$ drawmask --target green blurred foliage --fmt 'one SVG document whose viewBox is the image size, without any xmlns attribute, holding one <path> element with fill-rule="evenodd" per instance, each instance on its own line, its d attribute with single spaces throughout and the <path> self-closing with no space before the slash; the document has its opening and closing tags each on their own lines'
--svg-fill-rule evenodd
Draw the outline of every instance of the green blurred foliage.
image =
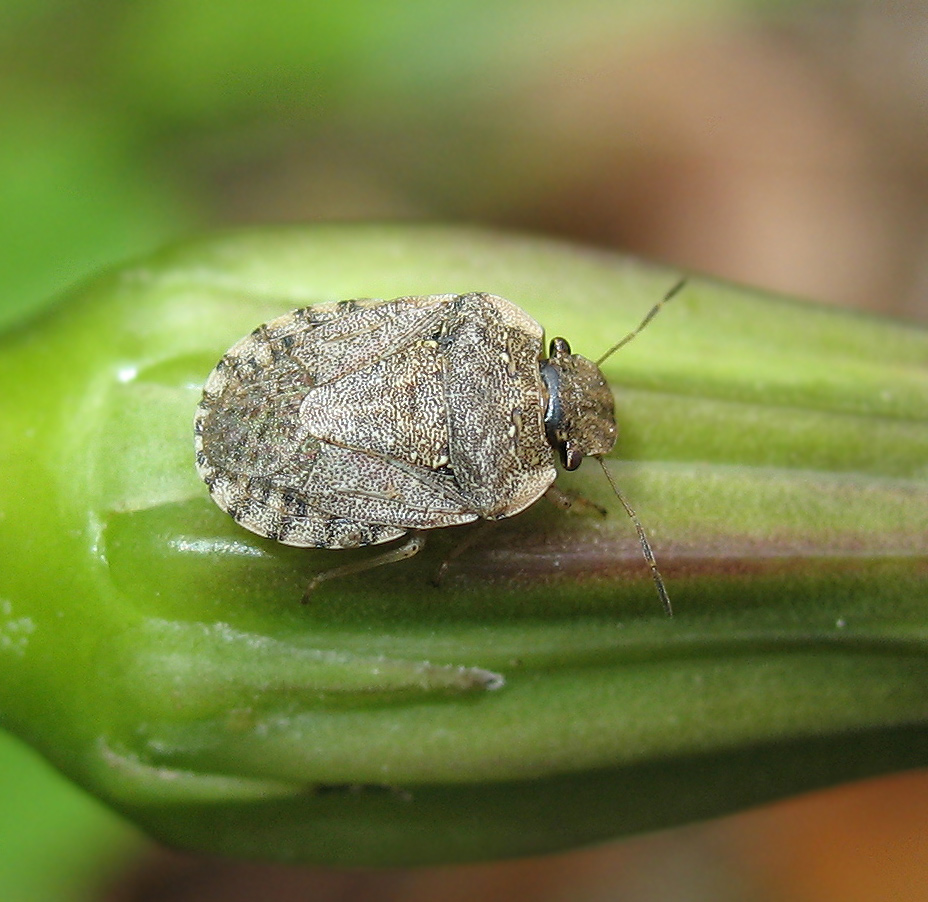
<svg viewBox="0 0 928 902">
<path fill-rule="evenodd" d="M 241 221 L 406 215 L 411 211 L 441 217 L 458 215 L 475 189 L 498 202 L 527 183 L 525 174 L 548 164 L 516 139 L 511 159 L 498 163 L 500 122 L 512 120 L 506 97 L 557 58 L 611 34 L 617 51 L 637 34 L 672 21 L 674 26 L 745 5 L 732 2 L 605 3 L 589 0 L 566 7 L 557 2 L 393 2 L 304 3 L 292 0 L 267 7 L 240 0 L 221 4 L 156 0 L 139 4 L 6 1 L 0 12 L 0 243 L 0 326 L 96 269 L 200 227 Z"/>
<path fill-rule="evenodd" d="M 0 326 L 96 268 L 142 250 L 185 227 L 182 201 L 145 180 L 133 159 L 131 139 L 119 123 L 89 111 L 77 111 L 66 104 L 46 102 L 22 92 L 19 105 L 0 109 L 0 202 L 5 213 L 0 220 L 0 269 L 4 274 L 0 304 Z"/>
<path fill-rule="evenodd" d="M 140 835 L 111 811 L 55 771 L 35 753 L 7 734 L 0 734 L 0 765 L 2 800 L 0 807 L 0 891 L 5 902 L 35 902 L 52 899 L 58 902 L 95 898 L 102 870 L 114 871 L 136 854 L 141 844 Z"/>
</svg>

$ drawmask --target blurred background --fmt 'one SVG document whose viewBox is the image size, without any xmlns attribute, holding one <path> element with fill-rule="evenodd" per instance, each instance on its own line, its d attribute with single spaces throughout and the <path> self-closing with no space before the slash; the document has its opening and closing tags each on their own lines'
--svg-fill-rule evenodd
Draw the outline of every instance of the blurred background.
<svg viewBox="0 0 928 902">
<path fill-rule="evenodd" d="M 394 219 L 469 222 L 560 236 L 799 296 L 928 321 L 928 1 L 811 3 L 782 0 L 372 0 L 247 2 L 243 0 L 0 0 L 0 327 L 22 318 L 60 290 L 104 266 L 207 229 L 253 223 Z M 704 900 L 928 900 L 928 777 L 905 775 L 826 792 L 722 820 L 542 860 L 382 874 L 231 864 L 163 851 L 65 782 L 11 738 L 0 735 L 0 896 L 5 900 L 367 899 Z"/>
</svg>

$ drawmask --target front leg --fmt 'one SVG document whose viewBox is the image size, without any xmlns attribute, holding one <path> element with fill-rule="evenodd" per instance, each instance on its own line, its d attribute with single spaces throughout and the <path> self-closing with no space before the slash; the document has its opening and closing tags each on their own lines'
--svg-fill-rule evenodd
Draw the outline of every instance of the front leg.
<svg viewBox="0 0 928 902">
<path fill-rule="evenodd" d="M 544 497 L 550 502 L 561 509 L 566 511 L 575 505 L 596 511 L 604 518 L 607 514 L 607 510 L 581 495 L 567 492 L 560 488 L 556 484 L 552 484 L 545 493 Z"/>
</svg>

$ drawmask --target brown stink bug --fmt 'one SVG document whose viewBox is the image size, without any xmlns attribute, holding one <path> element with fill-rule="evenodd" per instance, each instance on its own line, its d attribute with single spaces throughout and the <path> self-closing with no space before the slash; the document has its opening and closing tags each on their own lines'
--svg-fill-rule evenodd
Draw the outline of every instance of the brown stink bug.
<svg viewBox="0 0 928 902">
<path fill-rule="evenodd" d="M 586 455 L 596 457 L 634 524 L 664 607 L 670 613 L 669 600 L 641 524 L 602 462 L 617 440 L 613 396 L 598 365 L 641 331 L 661 306 L 682 287 L 682 281 L 625 337 L 595 363 L 572 352 L 564 338 L 555 338 L 544 358 L 542 327 L 519 307 L 500 297 L 484 293 L 400 297 L 392 300 L 350 300 L 301 308 L 260 326 L 226 352 L 207 379 L 195 419 L 196 466 L 217 505 L 250 531 L 291 546 L 343 549 L 385 543 L 412 532 L 405 544 L 369 560 L 323 572 L 311 582 L 308 593 L 322 580 L 413 556 L 424 546 L 424 530 L 471 522 L 512 517 L 554 489 L 556 455 L 567 470 L 576 469 Z"/>
</svg>

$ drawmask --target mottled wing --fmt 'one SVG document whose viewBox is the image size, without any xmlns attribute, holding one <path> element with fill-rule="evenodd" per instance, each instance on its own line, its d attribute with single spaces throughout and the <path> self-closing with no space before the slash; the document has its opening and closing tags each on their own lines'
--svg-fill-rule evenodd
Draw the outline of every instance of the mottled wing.
<svg viewBox="0 0 928 902">
<path fill-rule="evenodd" d="M 377 452 L 342 447 L 313 432 L 304 411 L 309 394 L 347 378 L 363 384 L 379 378 L 381 403 L 390 406 L 383 372 L 377 370 L 384 358 L 403 359 L 403 350 L 427 341 L 440 327 L 448 295 L 379 302 L 345 302 L 297 310 L 257 329 L 227 352 L 208 378 L 195 421 L 197 467 L 217 504 L 246 528 L 286 544 L 335 548 L 374 544 L 400 537 L 408 528 L 444 526 L 476 519 L 448 472 L 440 472 Z"/>
<path fill-rule="evenodd" d="M 327 443 L 380 456 L 430 470 L 439 470 L 449 464 L 448 414 L 444 386 L 445 361 L 442 349 L 430 336 L 414 342 L 366 367 L 311 389 L 306 393 L 300 413 L 301 424 L 310 434 Z"/>
<path fill-rule="evenodd" d="M 430 321 L 401 346 L 390 350 L 369 366 L 352 371 L 308 391 L 299 416 L 308 432 L 325 443 L 383 457 L 416 473 L 423 484 L 461 510 L 490 519 L 512 516 L 539 498 L 556 478 L 553 453 L 545 435 L 543 391 L 539 365 L 543 334 L 540 326 L 519 308 L 500 297 L 478 293 L 442 297 L 441 317 Z M 435 518 L 416 525 L 446 526 L 444 510 Z"/>
</svg>

